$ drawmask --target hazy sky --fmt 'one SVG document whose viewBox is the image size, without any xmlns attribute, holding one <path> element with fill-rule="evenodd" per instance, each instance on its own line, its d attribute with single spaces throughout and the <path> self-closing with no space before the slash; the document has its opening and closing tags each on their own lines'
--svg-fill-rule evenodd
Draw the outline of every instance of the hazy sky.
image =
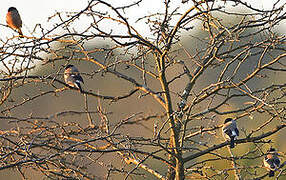
<svg viewBox="0 0 286 180">
<path fill-rule="evenodd" d="M 22 18 L 23 22 L 23 28 L 22 28 L 24 35 L 32 31 L 36 24 L 40 24 L 44 27 L 47 28 L 51 26 L 52 22 L 47 22 L 48 17 L 52 15 L 56 12 L 71 11 L 79 11 L 86 7 L 88 0 L 1 0 L 0 19 L 0 24 L 6 24 L 5 16 L 9 7 L 13 6 L 17 8 Z M 131 15 L 127 17 L 131 18 L 133 17 L 135 18 L 140 16 L 149 12 L 150 13 L 155 11 L 162 10 L 162 4 L 163 0 L 146 0 L 144 4 L 138 8 L 126 12 Z M 274 0 L 244 0 L 251 3 L 257 8 L 270 9 L 272 6 Z M 11 37 L 13 33 L 10 29 L 0 25 L 0 38 Z M 123 0 L 125 1 L 117 0 L 109 0 L 106 2 L 113 3 L 120 5 L 123 1 L 126 5 L 126 2 L 133 2 L 136 0 Z M 181 0 L 174 0 L 173 2 L 189 8 L 190 3 L 186 4 L 181 4 Z M 149 3 L 152 2 L 152 4 Z"/>
</svg>

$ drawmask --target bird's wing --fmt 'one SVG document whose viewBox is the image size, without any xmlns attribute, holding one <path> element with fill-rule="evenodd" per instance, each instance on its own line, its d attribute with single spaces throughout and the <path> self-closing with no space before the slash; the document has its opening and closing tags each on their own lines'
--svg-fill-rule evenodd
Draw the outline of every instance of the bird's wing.
<svg viewBox="0 0 286 180">
<path fill-rule="evenodd" d="M 279 167 L 280 165 L 280 159 L 276 157 L 275 159 L 274 157 L 274 164 Z"/>
<path fill-rule="evenodd" d="M 81 74 L 72 74 L 71 76 L 77 81 L 84 83 L 83 78 L 79 75 Z"/>
</svg>

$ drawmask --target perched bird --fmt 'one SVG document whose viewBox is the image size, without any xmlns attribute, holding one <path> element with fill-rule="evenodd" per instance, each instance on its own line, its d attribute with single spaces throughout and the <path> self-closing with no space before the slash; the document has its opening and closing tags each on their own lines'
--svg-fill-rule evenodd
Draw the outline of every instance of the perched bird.
<svg viewBox="0 0 286 180">
<path fill-rule="evenodd" d="M 70 64 L 65 67 L 64 75 L 64 79 L 66 83 L 67 84 L 72 87 L 75 87 L 79 89 L 81 93 L 82 91 L 83 93 L 81 86 L 80 82 L 81 83 L 84 83 L 83 79 L 80 74 L 77 68 L 73 65 Z"/>
<path fill-rule="evenodd" d="M 237 137 L 238 135 L 239 137 L 239 131 L 236 124 L 236 121 L 231 118 L 227 118 L 224 123 L 223 128 L 222 126 L 223 135 L 226 140 L 230 140 L 230 148 L 234 148 L 234 142 Z"/>
<path fill-rule="evenodd" d="M 22 21 L 20 15 L 18 11 L 15 7 L 10 7 L 8 10 L 6 17 L 6 21 L 9 27 L 13 29 L 17 30 L 20 36 L 23 36 L 23 34 L 21 30 L 22 26 Z"/>
<path fill-rule="evenodd" d="M 268 168 L 269 169 L 270 169 L 269 173 L 269 177 L 273 177 L 274 175 L 274 171 L 278 168 L 280 167 L 280 159 L 278 157 L 278 153 L 277 153 L 275 148 L 270 148 L 267 153 L 263 160 L 264 164 L 264 166 Z"/>
</svg>

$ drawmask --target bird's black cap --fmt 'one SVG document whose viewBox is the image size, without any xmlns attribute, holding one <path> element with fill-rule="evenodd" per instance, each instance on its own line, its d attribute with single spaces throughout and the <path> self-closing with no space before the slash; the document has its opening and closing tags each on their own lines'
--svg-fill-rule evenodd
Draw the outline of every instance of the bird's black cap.
<svg viewBox="0 0 286 180">
<path fill-rule="evenodd" d="M 65 69 L 67 69 L 72 67 L 75 66 L 70 64 L 66 66 Z"/>
<path fill-rule="evenodd" d="M 224 123 L 225 123 L 229 122 L 233 120 L 232 118 L 227 118 Z"/>
<path fill-rule="evenodd" d="M 14 7 L 10 7 L 8 10 L 8 12 L 10 12 L 16 10 L 18 10 Z"/>
</svg>

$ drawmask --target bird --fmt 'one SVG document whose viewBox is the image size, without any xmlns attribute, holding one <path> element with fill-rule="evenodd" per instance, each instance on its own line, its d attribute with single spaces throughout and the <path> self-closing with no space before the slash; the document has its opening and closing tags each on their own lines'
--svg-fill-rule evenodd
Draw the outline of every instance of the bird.
<svg viewBox="0 0 286 180">
<path fill-rule="evenodd" d="M 280 167 L 280 159 L 278 158 L 278 154 L 276 150 L 276 149 L 271 147 L 268 151 L 266 155 L 263 160 L 264 166 L 268 168 L 269 170 L 269 177 L 273 177 L 274 175 L 274 171 L 278 168 Z"/>
<path fill-rule="evenodd" d="M 239 131 L 236 124 L 236 121 L 231 118 L 226 118 L 222 128 L 223 133 L 223 137 L 227 140 L 230 140 L 230 148 L 234 148 L 235 147 L 234 142 L 237 137 L 238 135 L 239 137 Z"/>
<path fill-rule="evenodd" d="M 65 83 L 72 87 L 75 87 L 79 89 L 82 94 L 83 91 L 81 85 L 81 83 L 84 83 L 83 79 L 80 74 L 77 68 L 73 65 L 70 64 L 65 67 L 64 76 Z"/>
<path fill-rule="evenodd" d="M 16 30 L 19 33 L 20 37 L 23 37 L 23 34 L 21 29 L 22 27 L 22 21 L 20 15 L 18 11 L 15 7 L 10 7 L 8 10 L 6 17 L 6 22 L 9 27 Z"/>
</svg>

